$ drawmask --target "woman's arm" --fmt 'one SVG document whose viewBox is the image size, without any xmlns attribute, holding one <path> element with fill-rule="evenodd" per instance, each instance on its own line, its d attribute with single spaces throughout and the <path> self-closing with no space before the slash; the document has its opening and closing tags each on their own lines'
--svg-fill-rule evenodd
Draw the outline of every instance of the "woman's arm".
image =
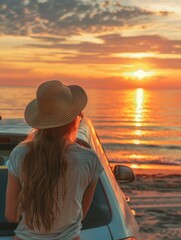
<svg viewBox="0 0 181 240">
<path fill-rule="evenodd" d="M 18 207 L 19 204 L 18 199 L 21 188 L 21 186 L 18 179 L 12 175 L 13 174 L 8 173 L 8 180 L 6 192 L 6 204 L 5 215 L 8 221 L 13 222 L 19 222 Z"/>
<path fill-rule="evenodd" d="M 83 215 L 83 219 L 84 219 L 88 211 L 92 201 L 94 194 L 97 183 L 97 181 L 93 183 L 94 184 L 89 185 L 84 194 L 82 202 Z"/>
</svg>

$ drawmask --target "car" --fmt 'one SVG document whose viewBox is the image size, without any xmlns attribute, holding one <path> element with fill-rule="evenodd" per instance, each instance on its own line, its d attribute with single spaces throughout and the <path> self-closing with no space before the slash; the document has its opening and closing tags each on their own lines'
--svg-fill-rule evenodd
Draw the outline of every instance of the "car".
<svg viewBox="0 0 181 240">
<path fill-rule="evenodd" d="M 99 179 L 95 192 L 91 206 L 86 217 L 82 222 L 81 239 L 82 240 L 141 240 L 138 224 L 126 200 L 126 196 L 121 189 L 120 183 L 126 182 L 130 182 L 134 180 L 134 174 L 131 168 L 123 165 L 117 165 L 113 168 L 111 168 L 102 145 L 97 134 L 90 118 L 84 117 L 80 125 L 77 137 L 77 142 L 87 148 L 90 148 L 95 151 L 104 169 Z M 7 180 L 7 163 L 8 157 L 13 148 L 20 142 L 25 139 L 28 133 L 32 130 L 30 126 L 27 125 L 23 119 L 2 119 L 0 122 L 0 197 L 0 240 L 12 240 L 16 226 L 16 223 L 11 223 L 6 220 L 5 215 L 5 196 Z"/>
</svg>

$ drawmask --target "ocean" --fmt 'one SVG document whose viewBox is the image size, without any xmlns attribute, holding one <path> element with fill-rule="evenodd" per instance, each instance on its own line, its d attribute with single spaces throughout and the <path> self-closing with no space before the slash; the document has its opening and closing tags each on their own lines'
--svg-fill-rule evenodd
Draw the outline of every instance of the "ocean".
<svg viewBox="0 0 181 240">
<path fill-rule="evenodd" d="M 110 162 L 127 164 L 135 167 L 139 166 L 158 165 L 164 168 L 181 166 L 181 90 L 146 90 L 142 89 L 122 90 L 111 90 L 87 89 L 89 100 L 88 104 L 85 110 L 85 115 L 91 118 L 105 150 Z M 28 102 L 34 98 L 36 93 L 36 89 L 28 87 L 0 87 L 0 115 L 4 118 L 23 118 L 24 109 Z"/>
</svg>

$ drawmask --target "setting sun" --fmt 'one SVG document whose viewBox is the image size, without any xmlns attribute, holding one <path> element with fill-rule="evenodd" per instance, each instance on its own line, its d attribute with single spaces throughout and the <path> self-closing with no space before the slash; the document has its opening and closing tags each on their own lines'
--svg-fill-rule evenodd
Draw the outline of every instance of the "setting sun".
<svg viewBox="0 0 181 240">
<path fill-rule="evenodd" d="M 140 80 L 138 81 L 144 80 L 144 79 L 153 77 L 155 74 L 155 72 L 150 70 L 144 71 L 146 70 L 140 69 L 136 69 L 138 70 L 129 71 L 131 72 L 124 73 L 124 76 L 128 77 L 135 80 Z"/>
<path fill-rule="evenodd" d="M 148 73 L 141 69 L 138 70 L 134 72 L 133 73 L 133 77 L 137 78 L 137 79 L 141 80 L 149 75 L 148 74 Z"/>
</svg>

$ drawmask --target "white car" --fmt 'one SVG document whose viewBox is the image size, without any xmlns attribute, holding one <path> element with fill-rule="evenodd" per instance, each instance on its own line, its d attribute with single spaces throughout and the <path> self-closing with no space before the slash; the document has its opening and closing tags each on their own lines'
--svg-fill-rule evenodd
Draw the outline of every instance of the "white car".
<svg viewBox="0 0 181 240">
<path fill-rule="evenodd" d="M 114 170 L 111 170 L 110 166 L 102 146 L 90 119 L 85 116 L 79 128 L 77 139 L 77 142 L 86 147 L 93 149 L 97 154 L 101 163 L 104 168 L 97 185 L 93 200 L 87 216 L 83 222 L 83 226 L 81 232 L 81 240 L 141 240 L 138 225 L 127 203 L 126 198 L 119 185 L 118 182 L 130 182 L 134 180 L 134 175 L 132 170 L 125 166 L 119 165 L 115 166 Z M 4 211 L 5 209 L 5 196 L 7 180 L 7 171 L 6 162 L 11 151 L 17 144 L 25 138 L 31 129 L 24 121 L 23 119 L 5 119 L 0 121 L 0 240 L 12 240 L 16 226 L 16 224 L 7 222 Z"/>
</svg>

